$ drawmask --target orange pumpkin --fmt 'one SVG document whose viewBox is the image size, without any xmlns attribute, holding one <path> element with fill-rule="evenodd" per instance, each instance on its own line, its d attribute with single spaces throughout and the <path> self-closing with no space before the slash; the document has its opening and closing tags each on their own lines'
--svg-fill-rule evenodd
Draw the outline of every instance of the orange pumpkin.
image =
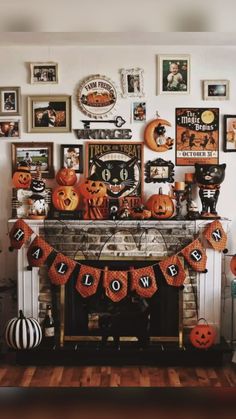
<svg viewBox="0 0 236 419">
<path fill-rule="evenodd" d="M 144 136 L 144 140 L 147 147 L 154 151 L 161 152 L 167 151 L 171 149 L 172 149 L 174 141 L 174 140 L 169 137 L 168 138 L 165 134 L 166 131 L 165 126 L 170 126 L 171 128 L 171 124 L 166 120 L 158 118 L 148 123 L 145 129 Z"/>
<path fill-rule="evenodd" d="M 13 186 L 18 189 L 20 188 L 24 189 L 28 189 L 30 186 L 32 178 L 30 171 L 30 169 L 27 164 L 22 163 L 17 169 L 14 173 L 12 178 Z"/>
<path fill-rule="evenodd" d="M 57 187 L 56 187 L 53 192 L 52 197 L 53 204 L 56 209 L 62 211 L 72 211 L 76 209 L 78 205 L 79 201 L 79 199 L 78 190 L 73 186 L 65 186 L 61 185 Z"/>
<path fill-rule="evenodd" d="M 56 176 L 56 180 L 59 185 L 71 186 L 75 184 L 77 180 L 77 178 L 75 170 L 73 169 L 63 167 L 58 171 Z"/>
<path fill-rule="evenodd" d="M 169 195 L 162 194 L 162 188 L 159 189 L 159 194 L 155 194 L 151 196 L 148 200 L 145 205 L 146 208 L 151 211 L 152 215 L 152 217 L 159 219 L 167 219 L 169 218 L 173 215 L 174 211 L 174 205 L 172 200 Z"/>
<path fill-rule="evenodd" d="M 231 259 L 230 263 L 230 267 L 231 271 L 235 277 L 236 275 L 236 255 L 234 255 Z"/>
<path fill-rule="evenodd" d="M 216 332 L 213 326 L 209 325 L 208 325 L 207 321 L 206 324 L 198 324 L 191 330 L 189 338 L 192 345 L 197 348 L 200 349 L 206 349 L 210 347 L 214 344 L 216 336 Z M 206 320 L 204 319 L 199 319 L 199 321 L 202 320 Z"/>
<path fill-rule="evenodd" d="M 90 199 L 94 199 L 101 198 L 105 197 L 107 193 L 107 189 L 104 183 L 98 180 L 95 180 L 91 179 L 92 177 L 88 179 L 83 183 L 79 185 L 79 191 L 83 197 L 89 200 Z"/>
</svg>

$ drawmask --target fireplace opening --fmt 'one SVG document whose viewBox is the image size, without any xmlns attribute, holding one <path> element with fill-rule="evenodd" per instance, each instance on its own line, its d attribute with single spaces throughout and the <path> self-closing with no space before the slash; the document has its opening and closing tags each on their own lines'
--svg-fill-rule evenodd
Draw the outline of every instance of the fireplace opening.
<svg viewBox="0 0 236 419">
<path fill-rule="evenodd" d="M 154 267 L 158 288 L 157 292 L 150 298 L 145 298 L 138 296 L 135 292 L 130 290 L 130 280 L 128 277 L 128 292 L 126 297 L 119 302 L 113 302 L 106 296 L 101 280 L 95 294 L 91 297 L 83 298 L 75 288 L 76 282 L 76 278 L 72 278 L 62 289 L 61 296 L 61 303 L 63 307 L 62 314 L 63 318 L 61 322 L 61 342 L 62 346 L 66 341 L 75 341 L 79 342 L 99 340 L 103 345 L 107 345 L 111 341 L 116 345 L 122 341 L 135 341 L 142 346 L 146 345 L 151 341 L 179 341 L 182 328 L 182 292 L 179 288 L 168 285 L 160 270 L 158 263 Z M 153 262 L 141 261 L 104 261 L 96 261 L 83 261 L 83 263 L 101 269 L 107 267 L 111 270 L 128 270 L 130 266 L 137 268 L 141 268 L 153 265 Z"/>
</svg>

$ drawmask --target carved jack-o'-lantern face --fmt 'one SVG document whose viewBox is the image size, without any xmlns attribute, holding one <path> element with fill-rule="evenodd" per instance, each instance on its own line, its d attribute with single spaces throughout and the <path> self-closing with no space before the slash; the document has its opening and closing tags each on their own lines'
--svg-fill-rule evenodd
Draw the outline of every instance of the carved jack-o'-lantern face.
<svg viewBox="0 0 236 419">
<path fill-rule="evenodd" d="M 16 188 L 28 189 L 30 186 L 31 181 L 32 177 L 30 172 L 28 171 L 22 170 L 22 172 L 19 168 L 13 175 L 12 182 L 13 182 L 13 186 Z"/>
<path fill-rule="evenodd" d="M 146 203 L 146 208 L 152 212 L 152 217 L 159 219 L 167 219 L 171 217 L 173 215 L 174 211 L 174 205 L 172 199 L 167 195 L 160 193 L 159 194 L 155 194 L 150 197 Z"/>
<path fill-rule="evenodd" d="M 52 198 L 53 204 L 54 206 L 57 210 L 72 211 L 76 209 L 78 205 L 79 201 L 79 198 L 78 191 L 75 187 L 71 186 L 59 186 L 53 191 Z"/>
<path fill-rule="evenodd" d="M 201 349 L 206 349 L 212 346 L 214 343 L 216 335 L 215 329 L 211 326 L 207 324 L 198 324 L 198 325 L 194 327 L 191 331 L 189 338 L 190 338 L 190 341 L 194 347 Z"/>
<path fill-rule="evenodd" d="M 85 182 L 80 185 L 79 186 L 79 191 L 84 198 L 88 199 L 101 198 L 105 197 L 107 193 L 107 189 L 104 183 L 100 181 L 87 179 Z"/>
<path fill-rule="evenodd" d="M 56 176 L 56 180 L 59 185 L 63 185 L 70 186 L 74 185 L 76 183 L 77 179 L 76 173 L 74 169 L 65 168 L 61 168 L 58 172 Z"/>
</svg>

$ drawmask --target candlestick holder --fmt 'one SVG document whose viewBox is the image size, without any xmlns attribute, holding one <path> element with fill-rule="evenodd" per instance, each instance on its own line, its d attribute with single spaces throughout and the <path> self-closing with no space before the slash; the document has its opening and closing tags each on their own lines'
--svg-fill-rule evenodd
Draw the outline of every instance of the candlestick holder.
<svg viewBox="0 0 236 419">
<path fill-rule="evenodd" d="M 184 220 L 184 217 L 181 212 L 181 208 L 182 208 L 181 204 L 182 198 L 184 194 L 184 189 L 174 189 L 174 198 L 176 201 L 176 214 L 174 218 L 174 219 L 179 220 Z"/>
<path fill-rule="evenodd" d="M 187 181 L 185 180 L 186 185 L 185 188 L 185 196 L 187 213 L 186 215 L 186 219 L 192 220 L 197 219 L 200 217 L 200 213 L 199 212 L 196 204 L 192 197 L 192 192 L 193 182 L 191 181 Z"/>
</svg>

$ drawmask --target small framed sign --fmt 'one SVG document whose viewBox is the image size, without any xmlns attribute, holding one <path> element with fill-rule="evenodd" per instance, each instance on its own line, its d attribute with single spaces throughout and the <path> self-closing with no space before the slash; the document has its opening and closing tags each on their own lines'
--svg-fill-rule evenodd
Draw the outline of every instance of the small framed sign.
<svg viewBox="0 0 236 419">
<path fill-rule="evenodd" d="M 131 69 L 122 69 L 121 72 L 121 81 L 122 85 L 123 97 L 143 97 L 144 95 L 144 84 L 143 73 L 143 69 L 139 68 L 135 68 Z"/>
<path fill-rule="evenodd" d="M 160 158 L 157 159 L 152 161 L 150 161 L 146 162 L 145 167 L 145 182 L 148 183 L 155 183 L 166 182 L 170 183 L 174 182 L 174 164 L 170 161 L 166 161 Z"/>
<path fill-rule="evenodd" d="M 229 98 L 229 80 L 205 80 L 203 83 L 203 88 L 204 86 L 203 93 L 203 99 L 206 100 L 228 100 Z"/>
</svg>

